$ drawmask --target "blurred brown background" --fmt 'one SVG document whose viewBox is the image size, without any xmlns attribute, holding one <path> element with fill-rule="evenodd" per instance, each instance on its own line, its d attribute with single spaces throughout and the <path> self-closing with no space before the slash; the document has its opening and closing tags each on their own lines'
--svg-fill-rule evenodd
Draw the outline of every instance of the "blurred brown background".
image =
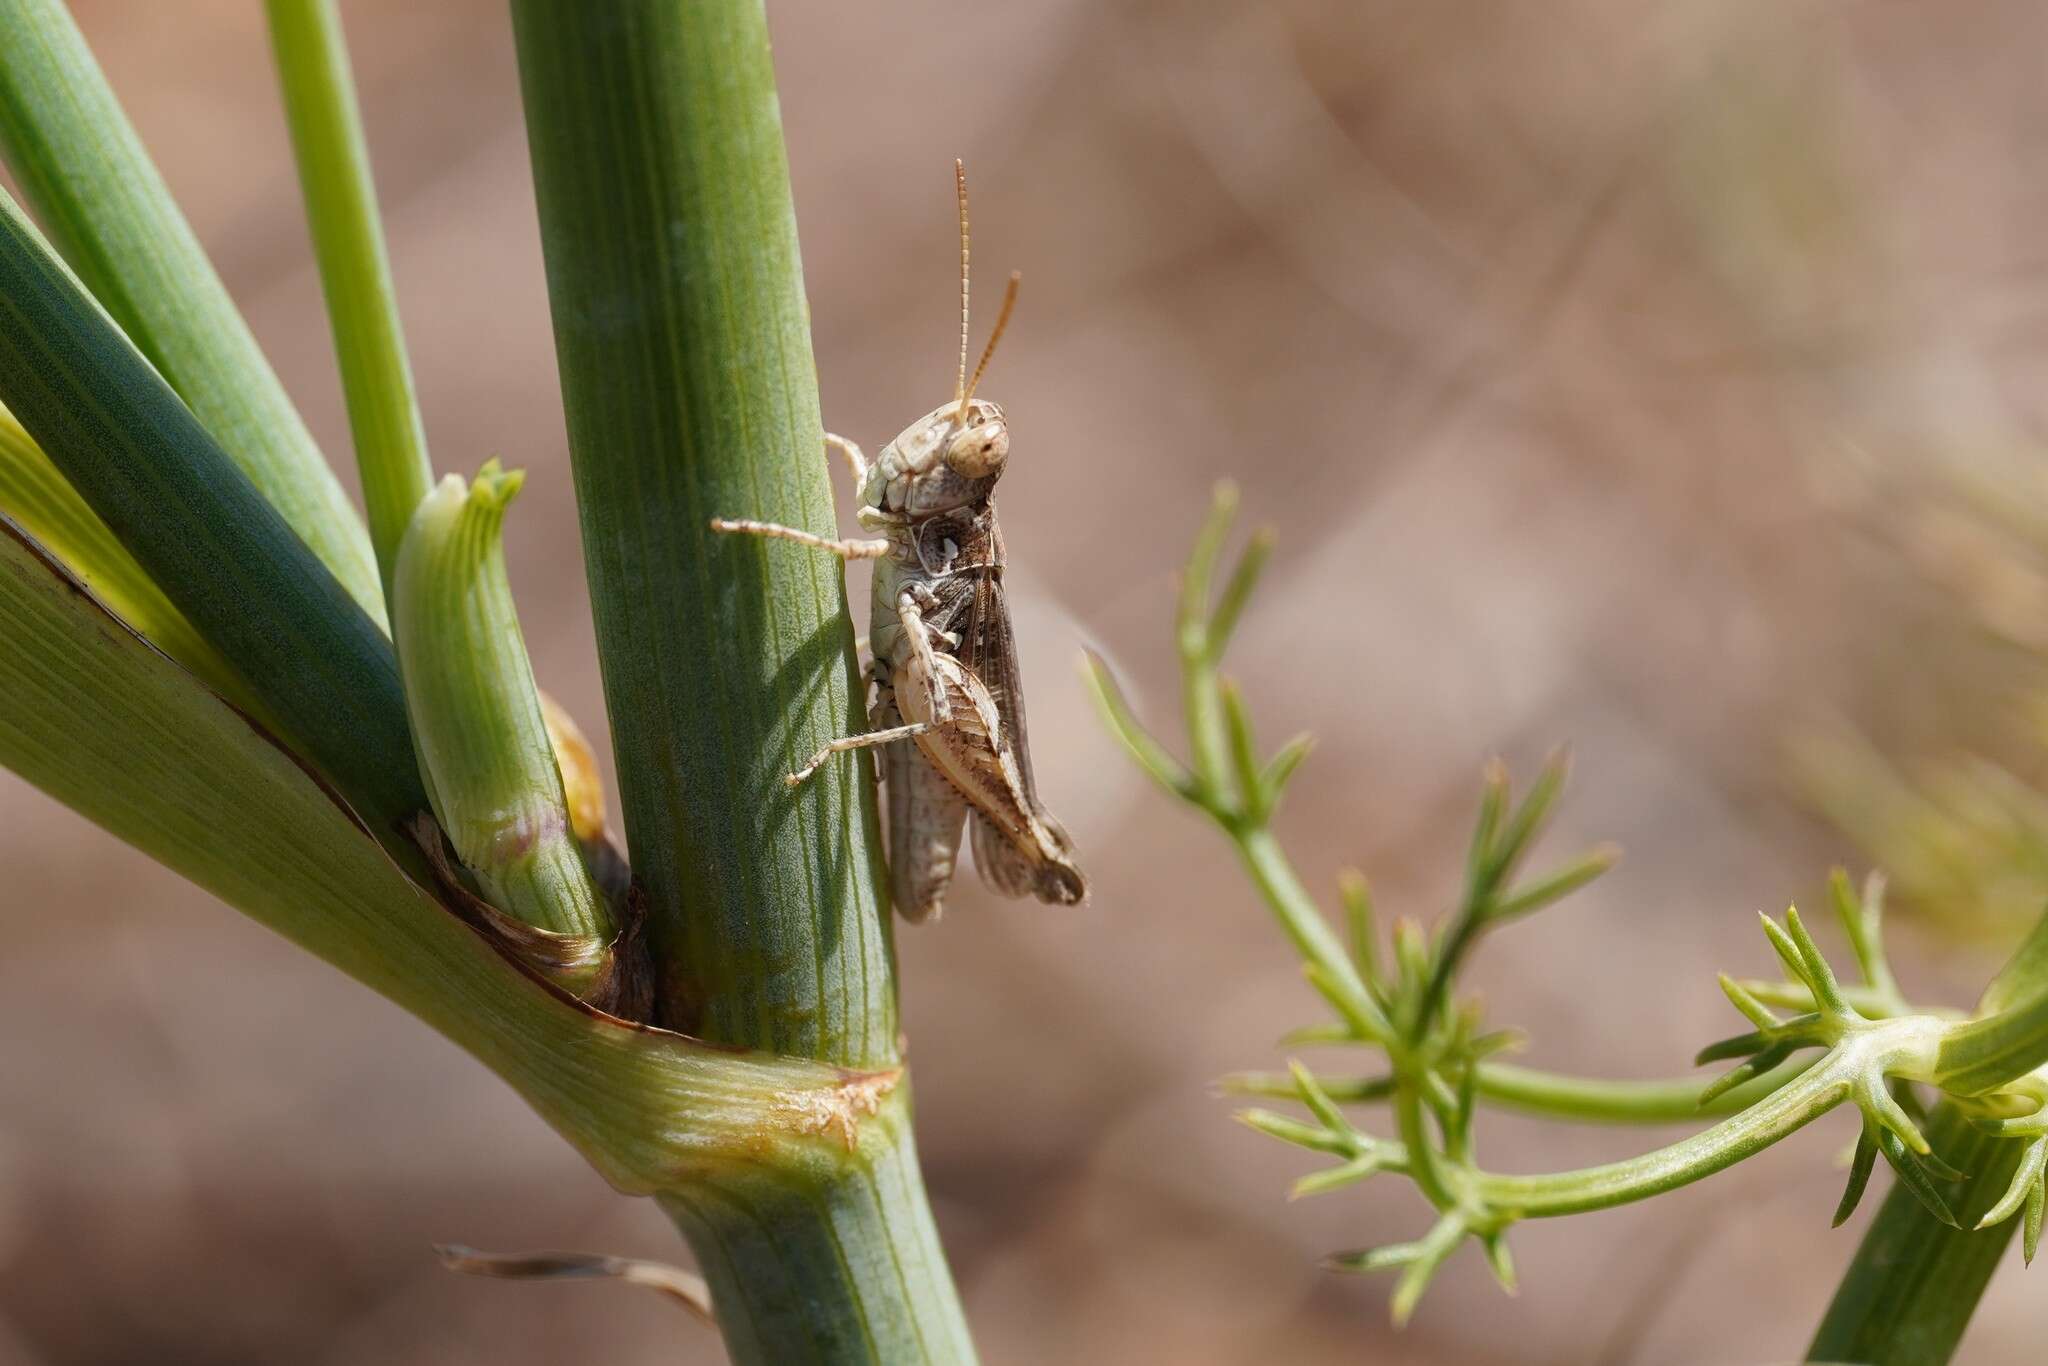
<svg viewBox="0 0 2048 1366">
<path fill-rule="evenodd" d="M 1170 578 L 1217 477 L 1234 475 L 1282 545 L 1233 661 L 1271 738 L 1311 726 L 1323 741 L 1291 794 L 1283 833 L 1317 885 L 1357 862 L 1391 908 L 1433 914 L 1450 892 L 1484 757 L 1502 752 L 1525 777 L 1554 743 L 1574 746 L 1578 775 L 1549 851 L 1616 838 L 1628 861 L 1595 889 L 1491 945 L 1475 973 L 1495 1021 L 1528 1029 L 1536 1064 L 1661 1076 L 1733 1025 L 1712 972 L 1766 967 L 1753 911 L 1816 895 L 1829 862 L 1865 856 L 1800 800 L 1787 748 L 1844 721 L 1896 750 L 1996 745 L 2009 703 L 2034 686 L 2043 490 L 2036 378 L 2048 336 L 2040 216 L 2048 204 L 2048 12 L 2028 3 L 1661 2 L 847 5 L 770 0 L 828 423 L 876 447 L 948 389 L 954 339 L 950 158 L 968 158 L 984 282 L 1023 269 L 1023 306 L 986 390 L 1010 407 L 1018 449 L 1003 496 L 1042 783 L 1088 856 L 1094 904 L 1073 914 L 1005 904 L 964 883 L 944 925 L 900 935 L 925 1166 L 968 1309 L 990 1362 L 1730 1363 L 1788 1359 L 1802 1348 L 1862 1225 L 1830 1232 L 1840 1116 L 1759 1161 L 1650 1206 L 1518 1229 L 1523 1295 L 1508 1300 L 1462 1251 L 1403 1335 L 1386 1327 L 1386 1282 L 1327 1276 L 1323 1252 L 1417 1235 L 1426 1211 L 1397 1184 L 1284 1203 L 1307 1158 L 1232 1124 L 1211 1078 L 1279 1060 L 1273 1039 L 1320 1012 L 1218 838 L 1137 782 L 1086 706 L 1072 661 L 1083 641 L 1109 652 L 1153 720 L 1171 723 Z M 490 1075 L 406 1017 L 0 774 L 0 1363 L 717 1361 L 717 1343 L 660 1302 L 610 1286 L 508 1287 L 442 1273 L 430 1242 L 682 1255 L 658 1212 L 612 1194 Z M 438 462 L 463 470 L 494 454 L 531 472 L 509 530 L 514 576 L 541 680 L 603 733 L 507 19 L 497 3 L 345 3 L 414 361 Z M 347 464 L 346 427 L 260 19 L 254 0 L 98 1 L 80 19 L 170 181 L 330 454 Z M 1995 917 L 1919 917 L 1893 931 L 1910 990 L 1966 1003 L 2011 927 Z M 1504 1170 L 1582 1165 L 1669 1138 L 1496 1121 L 1485 1151 Z M 2041 1321 L 2014 1254 L 1963 1348 L 1968 1362 L 2028 1361 Z"/>
</svg>

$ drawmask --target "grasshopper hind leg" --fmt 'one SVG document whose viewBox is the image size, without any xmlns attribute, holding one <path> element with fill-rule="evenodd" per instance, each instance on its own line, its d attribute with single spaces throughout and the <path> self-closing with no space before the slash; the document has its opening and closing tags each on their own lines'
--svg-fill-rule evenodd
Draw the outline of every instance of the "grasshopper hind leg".
<svg viewBox="0 0 2048 1366">
<path fill-rule="evenodd" d="M 914 722 L 833 740 L 824 746 L 800 769 L 787 775 L 784 780 L 787 787 L 796 788 L 806 781 L 837 754 L 862 749 L 889 745 L 899 741 L 910 740 L 930 729 L 929 722 Z"/>
<path fill-rule="evenodd" d="M 878 757 L 887 803 L 887 849 L 892 899 L 899 914 L 914 924 L 936 920 L 943 911 L 943 900 L 955 874 L 968 816 L 966 797 L 934 768 L 915 745 L 900 745 L 884 750 Z M 874 724 L 886 728 L 900 722 L 901 716 L 891 693 L 885 692 L 875 705 Z"/>
</svg>

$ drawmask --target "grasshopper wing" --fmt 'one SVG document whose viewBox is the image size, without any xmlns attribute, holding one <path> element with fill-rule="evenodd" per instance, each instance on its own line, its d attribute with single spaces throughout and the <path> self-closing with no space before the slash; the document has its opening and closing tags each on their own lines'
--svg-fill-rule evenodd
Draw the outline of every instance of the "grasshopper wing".
<svg viewBox="0 0 2048 1366">
<path fill-rule="evenodd" d="M 1019 664 L 999 563 L 978 575 L 961 634 L 960 655 L 963 665 L 984 690 L 996 716 L 988 742 L 1020 819 L 1001 819 L 978 802 L 973 840 L 976 869 L 991 888 L 1010 897 L 1032 896 L 1051 904 L 1074 904 L 1086 898 L 1086 883 L 1074 860 L 1071 839 L 1037 797 L 1030 755 Z"/>
<path fill-rule="evenodd" d="M 882 747 L 879 753 L 888 812 L 887 846 L 892 898 L 899 914 L 915 924 L 937 919 L 943 909 L 943 898 L 955 872 L 968 804 L 959 789 L 940 775 L 916 746 L 899 743 Z M 893 728 L 903 723 L 892 696 L 885 695 L 877 704 L 871 724 L 874 729 Z"/>
</svg>

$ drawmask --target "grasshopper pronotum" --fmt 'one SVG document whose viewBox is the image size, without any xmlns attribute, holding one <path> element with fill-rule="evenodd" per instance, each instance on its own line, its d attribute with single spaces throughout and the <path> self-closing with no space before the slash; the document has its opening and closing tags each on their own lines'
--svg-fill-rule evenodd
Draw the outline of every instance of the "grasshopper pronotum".
<svg viewBox="0 0 2048 1366">
<path fill-rule="evenodd" d="M 833 741 L 785 781 L 797 786 L 839 752 L 882 746 L 881 769 L 888 800 L 888 852 L 895 905 L 909 920 L 922 921 L 938 916 L 970 815 L 976 866 L 985 882 L 1004 895 L 1075 904 L 1087 894 L 1067 833 L 1037 800 L 1028 749 L 1019 669 L 1002 579 L 1005 559 L 992 493 L 1010 451 L 1003 409 L 974 395 L 1014 307 L 1019 277 L 1012 273 L 995 327 L 974 371 L 969 376 L 969 234 L 964 166 L 955 162 L 961 242 L 961 346 L 955 396 L 902 431 L 871 464 L 853 442 L 829 434 L 825 441 L 847 458 L 860 496 L 857 520 L 878 538 L 838 541 L 772 523 L 713 519 L 713 529 L 789 540 L 849 559 L 875 559 L 870 617 L 870 679 L 877 689 L 868 732 Z"/>
</svg>

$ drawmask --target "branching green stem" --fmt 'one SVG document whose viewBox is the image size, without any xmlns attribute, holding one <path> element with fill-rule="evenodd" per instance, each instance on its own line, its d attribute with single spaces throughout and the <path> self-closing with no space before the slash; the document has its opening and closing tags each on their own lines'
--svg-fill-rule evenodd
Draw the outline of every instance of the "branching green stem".
<svg viewBox="0 0 2048 1366">
<path fill-rule="evenodd" d="M 1582 1077 L 1487 1060 L 1475 1065 L 1478 1098 L 1497 1107 L 1538 1117 L 1574 1122 L 1632 1125 L 1677 1124 L 1734 1115 L 1810 1068 L 1812 1059 L 1793 1059 L 1748 1082 L 1702 1102 L 1700 1081 L 1696 1076 L 1634 1081 Z M 1394 1088 L 1393 1077 L 1323 1078 L 1317 1081 L 1335 1101 L 1361 1103 L 1388 1099 Z M 1227 1093 L 1290 1099 L 1299 1091 L 1293 1077 L 1280 1073 L 1246 1073 L 1227 1077 L 1221 1085 Z"/>
<path fill-rule="evenodd" d="M 1503 1233 L 1514 1221 L 1599 1210 L 1656 1196 L 1727 1169 L 1846 1103 L 1860 1112 L 1860 1138 L 1837 1223 L 1852 1211 L 1880 1154 L 1919 1203 L 1946 1225 L 1958 1222 L 1948 1188 L 1965 1174 L 1948 1166 L 1917 1124 L 1914 1082 L 1971 1100 L 1981 1123 L 2027 1153 L 2001 1196 L 1974 1210 L 1987 1224 L 2027 1215 L 2030 1247 L 2048 1199 L 2048 1074 L 2048 989 L 2032 990 L 2008 973 L 1988 996 L 1981 1019 L 1916 1009 L 1901 998 L 1883 953 L 1880 879 L 1857 894 L 1838 872 L 1829 891 L 1863 980 L 1838 979 L 1795 910 L 1762 926 L 1785 971 L 1785 982 L 1720 982 L 1753 1029 L 1705 1048 L 1697 1061 L 1740 1060 L 1716 1082 L 1608 1083 L 1514 1067 L 1490 1059 L 1512 1036 L 1481 1032 L 1476 1007 L 1456 1005 L 1454 984 L 1466 958 L 1490 930 L 1568 895 L 1613 865 L 1614 851 L 1601 848 L 1521 884 L 1514 879 L 1563 788 L 1564 761 L 1554 758 L 1518 804 L 1499 765 L 1489 769 L 1460 899 L 1433 936 L 1409 919 L 1395 923 L 1390 957 L 1380 955 L 1371 901 L 1361 877 L 1347 876 L 1340 888 L 1353 943 L 1346 952 L 1269 828 L 1281 786 L 1306 747 L 1298 743 L 1261 768 L 1244 699 L 1219 673 L 1221 648 L 1267 555 L 1261 539 L 1231 578 L 1226 605 L 1210 612 L 1208 590 L 1236 500 L 1226 487 L 1198 538 L 1186 575 L 1177 622 L 1190 759 L 1186 768 L 1140 724 L 1099 659 L 1089 673 L 1105 716 L 1136 760 L 1163 788 L 1205 813 L 1238 849 L 1255 887 L 1304 961 L 1307 979 L 1332 1007 L 1336 1022 L 1295 1032 L 1289 1042 L 1363 1044 L 1385 1053 L 1384 1075 L 1321 1079 L 1296 1062 L 1289 1074 L 1251 1074 L 1226 1081 L 1227 1091 L 1299 1100 L 1316 1119 L 1313 1124 L 1259 1109 L 1241 1116 L 1264 1133 L 1340 1160 L 1296 1184 L 1297 1195 L 1335 1189 L 1385 1170 L 1404 1174 L 1437 1211 L 1437 1222 L 1421 1240 L 1333 1257 L 1338 1270 L 1400 1270 L 1391 1309 L 1403 1321 L 1438 1267 L 1465 1237 L 1478 1239 L 1502 1284 L 1514 1284 Z M 1719 1122 L 1676 1143 L 1632 1158 L 1572 1171 L 1513 1176 L 1483 1168 L 1476 1159 L 1473 1114 L 1481 1101 L 1567 1120 L 1650 1123 L 1719 1117 Z M 1396 1138 L 1374 1137 L 1346 1119 L 1341 1104 L 1389 1101 Z M 1781 1019 L 1774 1005 L 1802 1012 Z"/>
</svg>

